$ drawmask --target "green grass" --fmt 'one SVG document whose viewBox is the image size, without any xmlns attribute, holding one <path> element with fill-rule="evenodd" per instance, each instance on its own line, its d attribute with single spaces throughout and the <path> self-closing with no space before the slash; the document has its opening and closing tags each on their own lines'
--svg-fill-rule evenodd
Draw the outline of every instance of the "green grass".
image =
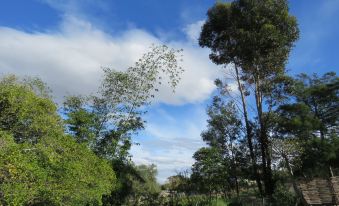
<svg viewBox="0 0 339 206">
<path fill-rule="evenodd" d="M 211 204 L 211 206 L 227 206 L 228 205 L 227 202 L 226 202 L 222 199 L 216 199 L 218 200 L 213 200 Z"/>
</svg>

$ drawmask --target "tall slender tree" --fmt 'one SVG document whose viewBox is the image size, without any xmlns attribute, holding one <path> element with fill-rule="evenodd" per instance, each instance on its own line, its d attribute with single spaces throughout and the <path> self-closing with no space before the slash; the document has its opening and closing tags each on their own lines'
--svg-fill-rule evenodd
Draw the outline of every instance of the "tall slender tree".
<svg viewBox="0 0 339 206">
<path fill-rule="evenodd" d="M 296 41 L 299 33 L 295 17 L 291 16 L 288 11 L 288 5 L 286 0 L 237 0 L 231 3 L 216 3 L 208 12 L 208 18 L 203 26 L 199 41 L 200 45 L 211 49 L 210 59 L 217 64 L 233 64 L 235 68 L 237 76 L 237 80 L 242 99 L 243 112 L 246 124 L 249 127 L 246 105 L 244 100 L 245 94 L 242 85 L 238 82 L 241 80 L 245 81 L 250 87 L 254 94 L 256 109 L 256 114 L 259 126 L 259 139 L 261 154 L 261 162 L 263 173 L 263 179 L 265 187 L 265 195 L 270 197 L 273 193 L 274 189 L 274 184 L 272 179 L 271 162 L 271 156 L 269 148 L 269 141 L 267 124 L 269 120 L 270 115 L 266 115 L 265 112 L 270 113 L 274 105 L 269 105 L 265 106 L 265 99 L 269 99 L 271 94 L 270 88 L 272 83 L 276 77 L 284 73 L 285 69 L 285 64 L 294 41 Z M 250 128 L 247 126 L 247 136 L 250 150 L 251 148 L 251 139 Z M 257 180 L 258 186 L 260 190 L 260 181 Z M 255 161 L 251 154 L 254 165 Z M 263 110 L 268 107 L 267 111 Z"/>
<path fill-rule="evenodd" d="M 238 164 L 238 151 L 237 142 L 241 141 L 242 137 L 242 123 L 237 114 L 234 102 L 225 103 L 225 101 L 220 96 L 215 96 L 212 105 L 209 107 L 207 112 L 209 117 L 208 122 L 207 130 L 202 133 L 201 135 L 203 139 L 208 145 L 216 150 L 220 156 L 219 158 L 221 161 L 224 168 L 227 172 L 225 179 L 232 178 L 234 181 L 234 185 L 237 195 L 239 195 L 238 172 L 239 171 Z"/>
<path fill-rule="evenodd" d="M 106 196 L 104 204 L 108 205 L 115 204 L 122 204 L 127 196 L 129 187 L 129 180 L 128 175 L 133 175 L 140 180 L 138 173 L 131 163 L 129 150 L 133 143 L 132 136 L 142 129 L 145 123 L 141 116 L 146 112 L 145 108 L 149 105 L 157 92 L 160 84 L 167 78 L 169 86 L 174 90 L 180 79 L 180 75 L 184 70 L 180 67 L 181 55 L 181 50 L 176 50 L 165 45 L 159 46 L 153 46 L 132 66 L 123 72 L 108 68 L 104 68 L 104 77 L 97 95 L 88 97 L 73 96 L 68 98 L 64 105 L 64 110 L 67 117 L 67 126 L 66 130 L 79 142 L 86 142 L 94 151 L 100 157 L 110 160 L 119 180 L 121 180 L 122 190 L 118 192 L 114 191 L 110 196 Z"/>
</svg>

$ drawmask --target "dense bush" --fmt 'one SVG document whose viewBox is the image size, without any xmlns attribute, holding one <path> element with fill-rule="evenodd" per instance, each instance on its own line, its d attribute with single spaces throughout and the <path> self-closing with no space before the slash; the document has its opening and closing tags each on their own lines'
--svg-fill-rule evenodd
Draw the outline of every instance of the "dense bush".
<svg viewBox="0 0 339 206">
<path fill-rule="evenodd" d="M 273 195 L 272 202 L 274 206 L 291 206 L 295 205 L 297 200 L 295 194 L 291 192 L 285 187 L 282 185 L 278 185 L 276 189 L 274 194 Z"/>
<path fill-rule="evenodd" d="M 96 156 L 86 145 L 77 143 L 74 139 L 63 132 L 62 121 L 56 111 L 56 106 L 42 91 L 42 85 L 40 81 L 18 82 L 13 76 L 0 81 L 0 201 L 0 205 L 102 205 L 101 201 L 102 195 L 111 192 L 114 188 L 116 179 L 115 174 L 109 162 Z M 36 91 L 40 88 L 40 92 Z"/>
</svg>

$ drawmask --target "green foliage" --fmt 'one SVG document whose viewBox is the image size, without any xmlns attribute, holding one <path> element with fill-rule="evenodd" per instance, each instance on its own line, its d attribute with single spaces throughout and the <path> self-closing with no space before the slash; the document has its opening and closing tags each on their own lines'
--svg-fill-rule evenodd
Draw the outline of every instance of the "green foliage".
<svg viewBox="0 0 339 206">
<path fill-rule="evenodd" d="M 177 85 L 183 70 L 179 65 L 181 50 L 170 49 L 166 46 L 152 46 L 151 51 L 147 53 L 125 72 L 120 72 L 105 68 L 103 81 L 96 96 L 71 96 L 67 98 L 61 111 L 64 112 L 65 121 L 63 122 L 57 112 L 57 107 L 51 100 L 50 91 L 42 81 L 36 78 L 27 78 L 21 81 L 14 76 L 4 77 L 0 82 L 0 174 L 0 205 L 119 205 L 134 201 L 138 204 L 145 205 L 157 205 L 157 198 L 161 188 L 156 182 L 156 166 L 134 166 L 130 159 L 129 150 L 132 144 L 131 137 L 139 130 L 143 128 L 144 121 L 140 118 L 146 112 L 145 106 L 149 105 L 164 76 L 173 90 Z"/>
<path fill-rule="evenodd" d="M 304 151 L 301 157 L 301 164 L 299 167 L 295 168 L 297 175 L 301 175 L 306 176 L 310 178 L 315 177 L 329 177 L 330 175 L 329 167 L 339 168 L 339 140 L 338 136 L 332 138 L 321 140 L 315 137 L 307 141 L 303 144 Z"/>
<path fill-rule="evenodd" d="M 99 155 L 108 159 L 128 158 L 128 151 L 132 145 L 131 136 L 139 130 L 143 128 L 144 122 L 141 117 L 145 112 L 145 106 L 149 105 L 156 91 L 158 91 L 158 85 L 162 83 L 162 78 L 166 77 L 170 86 L 174 89 L 177 85 L 180 79 L 180 75 L 183 71 L 179 64 L 181 50 L 175 50 L 164 45 L 160 46 L 152 46 L 149 52 L 145 53 L 133 66 L 128 68 L 125 72 L 116 71 L 109 68 L 104 68 L 104 76 L 103 81 L 96 96 L 86 97 L 73 96 L 68 98 L 64 104 L 64 111 L 67 118 L 67 131 L 80 142 L 87 142 L 94 151 Z"/>
<path fill-rule="evenodd" d="M 207 129 L 201 134 L 203 140 L 207 143 L 209 147 L 199 149 L 193 156 L 196 161 L 192 167 L 192 180 L 197 187 L 196 190 L 200 190 L 200 192 L 209 192 L 207 193 L 218 192 L 223 193 L 225 197 L 230 194 L 231 190 L 235 190 L 238 195 L 239 191 L 239 183 L 238 176 L 243 175 L 248 163 L 245 155 L 240 150 L 243 137 L 242 129 L 243 129 L 242 123 L 238 115 L 235 103 L 231 101 L 227 103 L 222 95 L 214 97 L 213 102 L 210 106 L 207 111 L 209 117 Z"/>
<path fill-rule="evenodd" d="M 41 141 L 34 145 L 27 143 L 18 144 L 13 141 L 13 137 L 3 132 L 0 133 L 2 143 L 1 150 L 1 158 L 0 165 L 2 182 L 0 188 L 3 195 L 3 201 L 10 205 L 30 205 L 41 204 L 58 205 L 62 204 L 75 205 L 95 204 L 100 205 L 101 201 L 101 196 L 111 191 L 115 181 L 115 175 L 108 162 L 100 159 L 84 145 L 78 144 L 68 136 L 62 136 L 46 137 Z"/>
<path fill-rule="evenodd" d="M 28 142 L 35 143 L 44 136 L 54 136 L 63 131 L 60 117 L 59 117 L 56 112 L 57 106 L 48 98 L 46 98 L 47 92 L 41 80 L 37 79 L 26 80 L 21 82 L 14 76 L 8 76 L 0 80 L 0 129 L 11 132 L 16 142 Z M 34 92 L 38 89 L 38 95 Z"/>
<path fill-rule="evenodd" d="M 333 132 L 337 126 L 338 122 L 339 110 L 339 98 L 338 94 L 339 88 L 339 79 L 335 72 L 327 72 L 322 77 L 318 77 L 315 73 L 311 76 L 304 74 L 298 75 L 295 81 L 292 94 L 295 98 L 298 103 L 303 105 L 308 108 L 309 112 L 314 116 L 312 121 L 318 121 L 318 126 L 313 128 L 320 131 L 321 138 L 325 138 L 325 136 L 329 136 L 329 133 Z"/>
<path fill-rule="evenodd" d="M 242 206 L 241 202 L 236 198 L 235 198 L 233 199 L 232 199 L 228 205 L 229 206 Z"/>
<path fill-rule="evenodd" d="M 127 201 L 132 202 L 136 205 L 153 206 L 157 206 L 158 204 L 158 197 L 161 190 L 160 191 L 160 186 L 156 181 L 157 170 L 155 165 L 138 165 L 140 166 L 136 166 L 136 169 L 140 175 L 142 179 L 142 181 L 139 180 L 132 177 L 132 188 L 131 192 Z"/>
<path fill-rule="evenodd" d="M 64 110 L 68 115 L 65 121 L 67 128 L 67 132 L 73 136 L 74 136 L 78 143 L 82 143 L 86 142 L 90 145 L 93 145 L 95 140 L 96 132 L 99 126 L 95 113 L 90 112 L 86 110 L 86 99 L 80 96 L 70 96 L 65 99 L 64 105 Z"/>
<path fill-rule="evenodd" d="M 199 188 L 195 188 L 199 185 L 199 182 L 194 180 L 190 176 L 191 174 L 192 173 L 188 170 L 180 172 L 176 175 L 168 177 L 167 182 L 163 185 L 162 186 L 165 190 L 169 191 L 169 192 L 178 194 L 179 193 L 188 195 L 194 191 L 197 191 L 198 189 Z"/>
<path fill-rule="evenodd" d="M 132 164 L 128 165 L 124 164 L 119 164 L 117 169 L 114 170 L 118 170 L 118 176 L 119 186 L 118 190 L 114 191 L 109 195 L 104 196 L 103 201 L 105 205 L 146 205 L 153 206 L 159 205 L 159 201 L 160 185 L 156 182 L 156 178 L 157 170 L 155 165 L 142 165 L 136 166 Z"/>
<path fill-rule="evenodd" d="M 245 70 L 250 69 L 256 69 L 250 67 L 258 66 L 266 70 L 261 72 L 268 72 L 269 69 L 283 69 L 283 67 L 293 42 L 298 38 L 298 30 L 295 17 L 289 15 L 287 1 L 274 1 L 266 0 L 262 1 L 256 0 L 237 0 L 230 3 L 217 3 L 207 12 L 208 18 L 202 29 L 199 41 L 201 46 L 211 48 L 212 53 L 210 55 L 211 60 L 217 64 L 222 64 L 233 63 L 241 67 Z"/>
<path fill-rule="evenodd" d="M 314 136 L 314 131 L 320 129 L 320 121 L 313 115 L 308 106 L 302 103 L 291 104 L 283 105 L 279 107 L 279 120 L 278 118 L 279 129 L 281 133 L 289 134 L 297 136 L 300 139 L 307 139 Z"/>
<path fill-rule="evenodd" d="M 228 169 L 226 168 L 228 167 L 227 162 L 224 162 L 220 153 L 217 149 L 212 147 L 213 148 L 202 148 L 197 151 L 193 156 L 196 161 L 192 167 L 192 180 L 197 187 L 195 190 L 204 193 L 210 194 L 214 191 L 223 191 L 223 187 L 227 187 L 228 183 L 227 181 L 229 177 L 227 173 Z"/>
<path fill-rule="evenodd" d="M 180 206 L 216 206 L 227 206 L 228 204 L 222 199 L 216 198 L 218 199 L 208 200 L 210 199 L 206 196 L 193 196 L 195 197 L 191 197 L 189 201 L 187 198 L 179 198 L 177 205 Z"/>
<path fill-rule="evenodd" d="M 232 144 L 236 140 L 241 140 L 241 135 L 242 123 L 237 113 L 236 107 L 234 102 L 227 103 L 223 100 L 221 96 L 214 96 L 212 105 L 208 109 L 207 113 L 209 117 L 208 121 L 208 126 L 207 130 L 202 133 L 201 135 L 204 141 L 211 146 L 221 149 L 224 154 L 230 155 L 233 149 L 234 149 Z"/>
<path fill-rule="evenodd" d="M 268 0 L 236 0 L 231 3 L 216 3 L 207 13 L 208 18 L 202 28 L 199 40 L 200 46 L 211 48 L 210 59 L 217 64 L 234 64 L 236 72 L 236 77 L 241 95 L 247 130 L 247 137 L 255 174 L 257 173 L 255 168 L 256 160 L 253 154 L 249 125 L 249 121 L 247 118 L 246 104 L 245 97 L 250 95 L 249 91 L 253 91 L 256 105 L 255 112 L 257 116 L 258 126 L 258 141 L 261 154 L 262 169 L 266 195 L 271 196 L 274 190 L 274 184 L 272 180 L 271 156 L 269 146 L 269 136 L 268 131 L 271 115 L 264 112 L 266 107 L 269 114 L 272 109 L 278 102 L 274 97 L 273 93 L 275 86 L 271 84 L 282 84 L 277 79 L 284 75 L 286 62 L 290 51 L 294 43 L 298 38 L 299 32 L 295 18 L 289 14 L 287 0 L 276 1 Z M 247 92 L 244 85 L 241 85 L 240 80 L 246 83 L 250 88 Z M 256 177 L 259 190 L 261 191 L 260 180 Z"/>
<path fill-rule="evenodd" d="M 294 81 L 290 95 L 297 102 L 281 105 L 278 110 L 280 118 L 281 118 L 279 124 L 281 132 L 287 134 L 296 136 L 301 139 L 307 139 L 315 136 L 316 132 L 319 133 L 322 139 L 331 135 L 337 126 L 339 112 L 338 108 L 339 102 L 338 92 L 339 86 L 339 80 L 335 73 L 331 72 L 324 74 L 321 78 L 314 75 L 310 77 L 305 74 L 298 75 L 298 76 Z"/>
<path fill-rule="evenodd" d="M 160 198 L 160 203 L 157 205 L 168 206 L 226 206 L 228 202 L 221 198 L 214 198 L 211 200 L 208 196 L 204 195 L 193 195 L 189 196 L 178 196 L 174 198 L 168 197 L 164 197 Z"/>
<path fill-rule="evenodd" d="M 134 65 L 130 67 L 124 72 L 118 71 L 108 68 L 104 68 L 104 77 L 97 95 L 88 97 L 74 96 L 68 97 L 64 104 L 63 110 L 66 117 L 66 132 L 71 135 L 79 142 L 85 142 L 99 157 L 110 160 L 119 180 L 120 185 L 119 189 L 104 197 L 104 205 L 120 205 L 126 202 L 126 198 L 132 193 L 137 191 L 131 178 L 143 179 L 141 178 L 130 159 L 129 149 L 132 145 L 132 136 L 145 126 L 141 116 L 146 112 L 145 108 L 150 104 L 154 94 L 158 91 L 158 87 L 162 82 L 165 77 L 173 91 L 180 79 L 180 75 L 183 71 L 179 64 L 181 50 L 175 50 L 163 45 L 161 46 L 152 46 L 149 52 L 145 53 Z M 153 193 L 148 194 L 152 197 Z"/>
<path fill-rule="evenodd" d="M 222 199 L 216 199 L 218 200 L 213 200 L 211 203 L 212 206 L 226 206 L 229 204 L 225 203 L 227 202 Z"/>
<path fill-rule="evenodd" d="M 115 174 L 108 162 L 99 158 L 83 144 L 76 143 L 74 139 L 64 134 L 60 118 L 56 111 L 56 105 L 44 94 L 41 81 L 19 81 L 13 76 L 1 79 L 0 88 L 1 95 L 0 100 L 1 127 L 0 132 L 0 200 L 3 205 L 60 205 L 64 204 L 69 205 L 101 205 L 101 198 L 103 194 L 106 194 L 115 189 L 115 183 L 116 179 Z M 33 89 L 36 84 L 38 89 Z"/>
<path fill-rule="evenodd" d="M 289 191 L 288 190 L 287 188 L 282 185 L 278 185 L 276 189 L 274 195 L 273 193 L 272 204 L 274 206 L 291 206 L 296 205 L 296 201 L 297 201 L 295 194 Z"/>
<path fill-rule="evenodd" d="M 300 155 L 300 163 L 295 165 L 294 169 L 298 176 L 309 176 L 307 177 L 319 176 L 326 177 L 330 174 L 329 170 L 329 166 L 338 167 L 338 142 L 337 127 L 339 114 L 338 109 L 339 99 L 338 95 L 339 83 L 338 78 L 334 72 L 326 73 L 320 78 L 317 75 L 309 76 L 305 74 L 298 75 L 294 80 L 290 94 L 292 102 L 280 106 L 277 110 L 278 114 L 276 131 L 281 138 L 288 139 L 294 139 L 302 147 L 302 151 Z"/>
</svg>

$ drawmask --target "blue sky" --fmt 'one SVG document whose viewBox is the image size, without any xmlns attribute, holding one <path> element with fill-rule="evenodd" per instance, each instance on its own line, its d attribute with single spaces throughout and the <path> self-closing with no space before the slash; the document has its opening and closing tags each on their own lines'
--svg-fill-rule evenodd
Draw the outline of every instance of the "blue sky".
<svg viewBox="0 0 339 206">
<path fill-rule="evenodd" d="M 54 92 L 55 101 L 61 102 L 63 96 L 70 94 L 84 94 L 95 91 L 101 78 L 101 66 L 107 66 L 120 70 L 124 70 L 141 56 L 152 43 L 167 44 L 172 47 L 184 49 L 184 61 L 183 66 L 186 70 L 175 94 L 167 87 L 163 87 L 145 117 L 147 124 L 146 129 L 134 139 L 141 146 L 134 146 L 131 151 L 135 162 L 148 164 L 157 163 L 159 172 L 158 180 L 163 183 L 167 177 L 191 165 L 193 152 L 203 145 L 199 135 L 206 125 L 205 109 L 214 91 L 213 80 L 223 75 L 223 69 L 212 64 L 208 58 L 208 50 L 199 48 L 196 41 L 207 10 L 216 1 L 212 0 L 24 0 L 3 0 L 0 9 L 0 74 L 12 73 L 23 76 L 28 75 L 39 76 L 48 83 Z M 339 0 L 290 0 L 290 12 L 297 17 L 301 32 L 300 38 L 292 52 L 287 66 L 291 74 L 336 71 L 339 67 L 339 23 Z"/>
</svg>

